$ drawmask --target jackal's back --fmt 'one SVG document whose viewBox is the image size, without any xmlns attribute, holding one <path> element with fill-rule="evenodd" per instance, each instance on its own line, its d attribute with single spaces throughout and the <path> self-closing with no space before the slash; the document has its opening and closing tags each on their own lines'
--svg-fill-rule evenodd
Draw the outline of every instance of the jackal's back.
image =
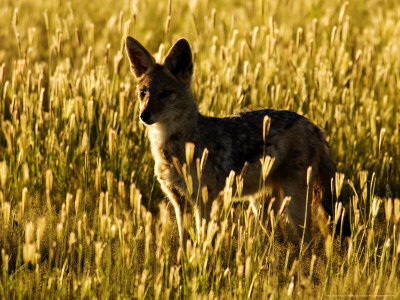
<svg viewBox="0 0 400 300">
<path fill-rule="evenodd" d="M 285 138 L 283 134 L 291 129 L 297 121 L 301 119 L 312 125 L 308 120 L 294 112 L 283 110 L 266 109 L 260 110 L 244 112 L 237 115 L 221 118 L 201 116 L 199 117 L 197 129 L 194 142 L 202 148 L 208 148 L 211 159 L 215 159 L 215 162 L 220 170 L 233 170 L 237 172 L 241 170 L 246 162 L 250 163 L 254 163 L 267 154 L 272 154 L 273 148 L 278 146 L 280 137 Z M 263 119 L 268 115 L 271 119 L 271 125 L 265 143 L 263 139 Z"/>
</svg>

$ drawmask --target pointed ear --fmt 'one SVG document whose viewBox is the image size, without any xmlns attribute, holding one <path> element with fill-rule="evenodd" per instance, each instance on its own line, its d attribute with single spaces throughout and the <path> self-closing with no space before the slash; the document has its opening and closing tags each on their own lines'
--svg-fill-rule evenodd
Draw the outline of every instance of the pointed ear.
<svg viewBox="0 0 400 300">
<path fill-rule="evenodd" d="M 148 69 L 154 66 L 155 61 L 151 54 L 135 39 L 129 36 L 128 36 L 125 43 L 126 47 L 126 52 L 129 58 L 132 72 L 138 77 L 142 76 Z"/>
<path fill-rule="evenodd" d="M 168 53 L 165 59 L 164 64 L 173 75 L 180 81 L 185 84 L 190 83 L 191 78 L 193 73 L 192 55 L 190 46 L 187 40 L 183 39 L 179 39 L 173 46 Z"/>
</svg>

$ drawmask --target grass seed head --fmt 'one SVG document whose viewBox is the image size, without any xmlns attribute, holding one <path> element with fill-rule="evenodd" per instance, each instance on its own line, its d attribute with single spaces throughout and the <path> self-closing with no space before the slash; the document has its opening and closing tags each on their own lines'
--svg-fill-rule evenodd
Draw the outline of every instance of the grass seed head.
<svg viewBox="0 0 400 300">
<path fill-rule="evenodd" d="M 35 244 L 33 243 L 25 243 L 23 246 L 23 258 L 24 262 L 29 263 L 29 262 L 33 263 L 35 260 L 35 255 L 36 253 L 35 248 Z"/>
<path fill-rule="evenodd" d="M 335 209 L 334 224 L 337 224 L 342 214 L 343 206 L 342 207 L 342 202 L 336 202 L 335 205 Z"/>
<path fill-rule="evenodd" d="M 1 186 L 4 190 L 6 187 L 6 185 L 8 177 L 8 167 L 5 161 L 1 162 L 0 163 L 0 180 Z"/>
<path fill-rule="evenodd" d="M 92 99 L 88 101 L 87 108 L 87 115 L 89 123 L 92 124 L 94 119 L 95 114 L 94 109 L 94 102 Z"/>
<path fill-rule="evenodd" d="M 102 255 L 104 250 L 104 246 L 103 242 L 99 241 L 101 242 L 95 242 L 95 263 L 98 268 L 102 267 L 101 266 Z"/>
<path fill-rule="evenodd" d="M 122 53 L 118 52 L 118 53 L 114 58 L 114 74 L 119 74 L 120 72 L 121 67 L 122 63 L 123 57 Z"/>
<path fill-rule="evenodd" d="M 26 226 L 25 227 L 25 243 L 29 244 L 34 242 L 34 226 L 33 222 L 28 222 Z"/>
<path fill-rule="evenodd" d="M 263 120 L 263 141 L 265 144 L 269 131 L 271 122 L 271 118 L 267 115 L 266 115 Z"/>
<path fill-rule="evenodd" d="M 309 166 L 307 169 L 307 186 L 309 186 L 311 181 L 312 175 L 312 166 Z"/>
<path fill-rule="evenodd" d="M 374 197 L 372 203 L 372 211 L 371 209 L 372 214 L 372 218 L 373 220 L 377 217 L 381 203 L 382 203 L 382 200 L 378 197 Z"/>
<path fill-rule="evenodd" d="M 73 195 L 69 193 L 68 194 L 67 192 L 65 205 L 66 209 L 66 215 L 69 215 L 69 212 L 73 197 Z"/>
<path fill-rule="evenodd" d="M 111 129 L 109 129 L 108 142 L 109 154 L 112 158 L 114 154 L 116 149 L 116 134 L 115 130 Z"/>
<path fill-rule="evenodd" d="M 336 172 L 335 175 L 335 186 L 336 196 L 339 198 L 343 186 L 345 175 L 344 173 L 340 173 Z"/>
<path fill-rule="evenodd" d="M 106 173 L 107 189 L 108 193 L 112 193 L 113 189 L 113 179 L 114 181 L 113 172 L 111 171 L 107 171 Z"/>
<path fill-rule="evenodd" d="M 68 243 L 68 252 L 71 253 L 74 245 L 77 242 L 76 235 L 74 232 L 71 232 L 69 236 Z"/>
<path fill-rule="evenodd" d="M 50 193 L 52 191 L 53 185 L 53 173 L 51 169 L 48 169 L 46 172 L 46 191 L 47 189 Z"/>
<path fill-rule="evenodd" d="M 272 168 L 275 158 L 267 155 L 267 156 L 263 157 L 265 158 L 260 159 L 262 167 L 262 177 L 264 181 L 265 181 L 268 175 Z"/>
<path fill-rule="evenodd" d="M 190 166 L 192 162 L 194 153 L 195 147 L 194 143 L 189 142 L 185 144 L 185 148 L 186 162 L 188 166 Z"/>
<path fill-rule="evenodd" d="M 385 219 L 388 224 L 392 217 L 393 205 L 393 200 L 390 198 L 387 199 L 385 199 L 384 204 L 385 204 L 384 209 L 385 207 Z"/>
<path fill-rule="evenodd" d="M 3 217 L 4 227 L 7 228 L 10 226 L 11 207 L 11 206 L 9 202 L 4 202 L 3 207 Z"/>
<path fill-rule="evenodd" d="M 330 260 L 332 258 L 333 250 L 333 239 L 331 234 L 329 234 L 325 239 L 325 253 L 328 260 Z"/>
</svg>

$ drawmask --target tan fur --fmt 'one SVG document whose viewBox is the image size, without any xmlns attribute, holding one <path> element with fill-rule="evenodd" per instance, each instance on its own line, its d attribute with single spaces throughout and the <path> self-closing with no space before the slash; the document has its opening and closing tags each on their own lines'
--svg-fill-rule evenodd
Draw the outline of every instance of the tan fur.
<svg viewBox="0 0 400 300">
<path fill-rule="evenodd" d="M 173 162 L 174 157 L 183 165 L 185 161 L 185 144 L 189 142 L 195 144 L 194 161 L 201 156 L 206 148 L 209 153 L 203 173 L 201 185 L 207 187 L 210 201 L 203 210 L 208 215 L 210 211 L 212 200 L 216 199 L 224 186 L 226 178 L 231 170 L 239 174 L 245 165 L 243 195 L 250 195 L 258 192 L 260 183 L 261 165 L 260 159 L 265 155 L 272 156 L 275 160 L 267 179 L 267 186 L 276 199 L 275 210 L 280 207 L 281 202 L 286 195 L 292 198 L 287 211 L 289 218 L 299 237 L 303 234 L 302 226 L 306 223 L 304 235 L 306 242 L 312 238 L 309 230 L 310 218 L 310 206 L 308 207 L 306 220 L 306 203 L 312 200 L 321 203 L 328 213 L 332 216 L 333 204 L 336 199 L 330 188 L 335 172 L 335 168 L 329 154 L 329 149 L 322 131 L 307 119 L 292 112 L 280 110 L 264 110 L 252 111 L 224 118 L 215 118 L 203 116 L 198 112 L 191 89 L 190 83 L 193 69 L 191 51 L 188 42 L 182 39 L 175 43 L 167 55 L 163 64 L 158 64 L 141 44 L 129 36 L 126 41 L 126 48 L 133 72 L 137 78 L 137 86 L 140 103 L 140 117 L 148 127 L 151 149 L 155 162 L 155 173 L 163 190 L 174 205 L 179 225 L 181 225 L 181 217 L 186 201 L 187 190 L 184 180 L 177 171 Z M 271 117 L 271 125 L 266 141 L 262 139 L 263 127 L 263 120 L 265 116 Z M 194 163 L 190 166 L 194 192 L 198 190 L 199 184 L 196 173 L 196 167 Z M 309 187 L 307 188 L 307 169 L 310 165 L 313 169 Z"/>
</svg>

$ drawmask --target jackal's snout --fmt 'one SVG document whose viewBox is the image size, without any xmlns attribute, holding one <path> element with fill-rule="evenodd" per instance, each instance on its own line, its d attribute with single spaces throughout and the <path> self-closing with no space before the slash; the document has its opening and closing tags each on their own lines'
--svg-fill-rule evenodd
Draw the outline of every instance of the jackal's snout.
<svg viewBox="0 0 400 300">
<path fill-rule="evenodd" d="M 140 117 L 141 121 L 147 125 L 150 125 L 154 122 L 151 122 L 151 114 L 149 110 L 144 110 L 144 111 L 140 113 Z"/>
</svg>

